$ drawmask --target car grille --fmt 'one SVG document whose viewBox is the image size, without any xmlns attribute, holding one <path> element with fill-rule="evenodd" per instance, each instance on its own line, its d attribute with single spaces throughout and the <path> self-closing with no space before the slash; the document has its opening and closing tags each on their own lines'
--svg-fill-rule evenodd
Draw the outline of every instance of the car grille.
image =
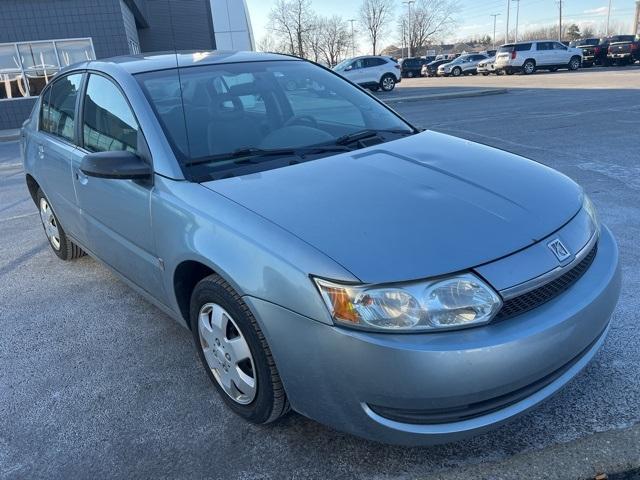
<svg viewBox="0 0 640 480">
<path fill-rule="evenodd" d="M 533 290 L 505 301 L 501 309 L 496 316 L 494 321 L 502 320 L 516 316 L 538 307 L 543 304 L 553 299 L 572 286 L 588 269 L 596 256 L 598 244 L 596 243 L 582 261 L 561 276 Z"/>
<path fill-rule="evenodd" d="M 527 398 L 551 384 L 582 359 L 593 347 L 604 334 L 604 329 L 593 342 L 567 363 L 556 370 L 528 385 L 500 396 L 477 402 L 450 408 L 420 409 L 402 409 L 391 407 L 386 407 L 368 404 L 372 411 L 381 416 L 393 421 L 410 424 L 434 425 L 468 420 L 495 412 L 503 409 Z"/>
</svg>

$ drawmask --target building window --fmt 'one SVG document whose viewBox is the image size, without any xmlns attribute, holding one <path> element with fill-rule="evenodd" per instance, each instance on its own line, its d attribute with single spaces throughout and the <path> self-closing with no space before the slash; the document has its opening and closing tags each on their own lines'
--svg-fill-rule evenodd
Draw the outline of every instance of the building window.
<svg viewBox="0 0 640 480">
<path fill-rule="evenodd" d="M 0 100 L 13 99 L 39 95 L 43 88 L 60 69 L 75 63 L 95 59 L 95 55 L 92 42 L 90 38 L 71 39 L 0 44 Z"/>
</svg>

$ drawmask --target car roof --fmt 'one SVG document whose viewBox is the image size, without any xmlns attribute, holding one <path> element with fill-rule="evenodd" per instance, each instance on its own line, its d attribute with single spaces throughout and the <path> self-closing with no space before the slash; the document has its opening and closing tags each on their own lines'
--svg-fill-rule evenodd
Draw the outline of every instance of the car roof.
<svg viewBox="0 0 640 480">
<path fill-rule="evenodd" d="M 99 70 L 115 66 L 131 74 L 136 74 L 146 72 L 169 69 L 177 67 L 186 67 L 198 65 L 241 63 L 279 60 L 294 61 L 305 61 L 296 57 L 287 55 L 270 53 L 239 51 L 205 50 L 194 50 L 192 51 L 162 52 L 133 55 L 128 55 L 88 61 L 72 65 L 64 70 L 71 70 L 92 68 Z"/>
</svg>

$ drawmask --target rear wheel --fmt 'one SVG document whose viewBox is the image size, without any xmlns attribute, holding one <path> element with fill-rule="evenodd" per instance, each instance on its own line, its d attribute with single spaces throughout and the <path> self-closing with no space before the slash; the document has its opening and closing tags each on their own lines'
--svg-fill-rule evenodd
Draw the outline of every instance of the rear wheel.
<svg viewBox="0 0 640 480">
<path fill-rule="evenodd" d="M 37 193 L 37 200 L 41 221 L 46 235 L 50 245 L 55 254 L 62 260 L 71 260 L 85 255 L 84 251 L 68 239 L 53 210 L 48 200 L 40 188 Z"/>
<path fill-rule="evenodd" d="M 551 72 L 555 72 L 559 69 L 556 67 L 552 67 L 548 70 Z"/>
<path fill-rule="evenodd" d="M 523 64 L 522 71 L 525 75 L 529 75 L 534 73 L 536 69 L 536 67 L 535 63 L 531 60 L 528 60 Z"/>
<path fill-rule="evenodd" d="M 415 77 L 415 73 L 412 71 L 408 71 L 407 73 L 407 77 L 409 78 L 413 78 Z"/>
<path fill-rule="evenodd" d="M 394 76 L 390 74 L 385 74 L 382 78 L 380 82 L 380 87 L 383 91 L 387 92 L 391 91 L 395 88 L 396 80 Z"/>
<path fill-rule="evenodd" d="M 254 316 L 242 299 L 224 279 L 214 274 L 200 281 L 193 291 L 190 307 L 190 322 L 197 350 L 202 363 L 222 399 L 231 410 L 252 423 L 262 424 L 274 421 L 287 413 L 290 407 L 269 347 L 263 334 Z"/>
</svg>

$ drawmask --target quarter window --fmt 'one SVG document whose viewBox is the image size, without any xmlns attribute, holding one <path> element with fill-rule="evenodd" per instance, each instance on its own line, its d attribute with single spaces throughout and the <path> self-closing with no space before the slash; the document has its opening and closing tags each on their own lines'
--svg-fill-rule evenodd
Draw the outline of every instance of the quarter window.
<svg viewBox="0 0 640 480">
<path fill-rule="evenodd" d="M 78 93 L 82 79 L 82 74 L 72 74 L 56 80 L 51 86 L 43 99 L 40 129 L 51 134 L 55 135 L 70 141 L 74 141 L 75 119 L 75 110 Z"/>
<path fill-rule="evenodd" d="M 83 132 L 84 146 L 87 150 L 95 152 L 106 151 L 128 151 L 136 153 L 139 127 L 132 111 L 123 95 L 113 82 L 100 75 L 92 74 L 89 78 L 84 102 L 83 115 Z"/>
</svg>

